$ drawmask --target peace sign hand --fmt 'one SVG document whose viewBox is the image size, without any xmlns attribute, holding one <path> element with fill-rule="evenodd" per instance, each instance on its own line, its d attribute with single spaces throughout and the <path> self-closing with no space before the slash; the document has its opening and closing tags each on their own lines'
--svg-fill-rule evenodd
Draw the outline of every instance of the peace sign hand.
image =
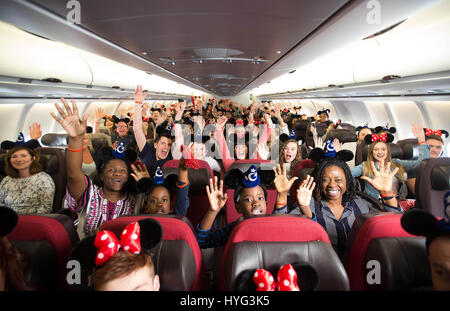
<svg viewBox="0 0 450 311">
<path fill-rule="evenodd" d="M 360 178 L 370 183 L 377 191 L 382 192 L 388 192 L 392 191 L 392 184 L 393 178 L 397 172 L 399 168 L 398 167 L 391 171 L 391 162 L 384 163 L 382 160 L 379 165 L 381 169 L 377 170 L 373 161 L 371 161 L 371 166 L 374 173 L 374 178 L 370 178 L 366 176 L 363 176 Z"/>
<path fill-rule="evenodd" d="M 69 106 L 64 98 L 61 98 L 63 105 L 66 110 L 66 113 L 56 102 L 55 106 L 59 113 L 62 119 L 58 117 L 52 112 L 50 113 L 53 118 L 66 130 L 67 134 L 71 137 L 76 137 L 83 136 L 86 131 L 88 115 L 84 115 L 82 120 L 79 119 L 78 109 L 73 99 L 71 99 L 72 109 Z"/>
<path fill-rule="evenodd" d="M 273 169 L 275 173 L 275 176 L 274 183 L 278 193 L 288 192 L 290 189 L 292 185 L 298 178 L 299 177 L 294 177 L 289 180 L 287 177 L 286 170 L 284 163 L 282 165 L 282 170 L 278 164 L 276 168 L 274 167 Z"/>
<path fill-rule="evenodd" d="M 212 178 L 209 179 L 210 186 L 206 186 L 206 190 L 208 198 L 210 205 L 210 211 L 216 212 L 220 211 L 226 203 L 226 202 L 228 198 L 227 193 L 223 193 L 223 180 L 220 181 L 220 185 L 218 188 L 218 180 L 216 175 L 214 178 L 214 184 Z"/>
</svg>

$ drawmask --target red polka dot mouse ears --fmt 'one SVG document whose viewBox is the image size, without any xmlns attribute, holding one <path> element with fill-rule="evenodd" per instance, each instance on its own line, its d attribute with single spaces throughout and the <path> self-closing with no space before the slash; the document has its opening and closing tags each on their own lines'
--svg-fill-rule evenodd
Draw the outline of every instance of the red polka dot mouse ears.
<svg viewBox="0 0 450 311">
<path fill-rule="evenodd" d="M 274 278 L 273 274 L 269 271 L 264 269 L 248 270 L 242 271 L 237 278 L 235 283 L 234 290 L 243 291 L 306 291 L 312 291 L 317 289 L 319 281 L 318 273 L 311 265 L 305 262 L 296 262 L 298 263 L 282 265 L 277 272 L 277 279 Z"/>
<path fill-rule="evenodd" d="M 162 239 L 163 230 L 160 224 L 155 219 L 147 218 L 128 224 L 121 234 L 119 241 L 113 232 L 105 230 L 100 231 L 94 236 L 87 237 L 77 243 L 72 250 L 70 257 L 71 260 L 78 260 L 82 268 L 90 270 L 96 266 L 102 266 L 117 253 L 120 251 L 127 251 L 133 254 L 138 254 L 142 252 L 148 252 L 158 244 Z"/>
</svg>

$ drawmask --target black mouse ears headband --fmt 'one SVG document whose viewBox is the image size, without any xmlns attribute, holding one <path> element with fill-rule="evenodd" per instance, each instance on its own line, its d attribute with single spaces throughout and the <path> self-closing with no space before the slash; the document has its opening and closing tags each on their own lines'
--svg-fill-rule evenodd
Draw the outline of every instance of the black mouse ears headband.
<svg viewBox="0 0 450 311">
<path fill-rule="evenodd" d="M 318 110 L 317 115 L 323 114 L 321 113 L 326 113 L 328 115 L 330 113 L 330 109 L 323 109 L 319 111 Z"/>
<path fill-rule="evenodd" d="M 117 116 L 113 115 L 112 118 L 114 123 L 117 124 L 120 122 L 126 122 L 124 123 L 129 124 L 130 120 L 130 118 L 122 118 L 124 117 L 118 118 Z"/>
<path fill-rule="evenodd" d="M 396 128 L 394 127 L 389 127 L 389 126 L 388 122 L 386 125 L 382 126 L 378 126 L 374 128 L 375 133 L 378 134 L 382 132 L 386 132 L 392 134 L 396 133 Z"/>
<path fill-rule="evenodd" d="M 393 142 L 395 138 L 392 134 L 388 133 L 379 134 L 375 133 L 373 133 L 365 136 L 364 141 L 367 143 L 365 144 L 370 144 L 375 142 L 380 141 L 387 143 L 389 143 Z"/>
<path fill-rule="evenodd" d="M 77 243 L 72 250 L 70 258 L 79 261 L 82 267 L 90 270 L 96 266 L 101 267 L 111 258 L 120 251 L 126 251 L 133 254 L 138 254 L 142 252 L 148 252 L 158 244 L 162 240 L 163 232 L 161 225 L 155 220 L 151 218 L 145 218 L 127 225 L 120 235 L 120 239 L 117 238 L 113 232 L 106 230 L 99 231 L 95 236 L 86 237 Z"/>
<path fill-rule="evenodd" d="M 22 132 L 20 132 L 16 141 L 14 142 L 7 140 L 6 140 L 1 143 L 1 149 L 8 150 L 13 148 L 17 146 L 23 146 L 30 149 L 34 149 L 38 147 L 40 147 L 40 143 L 36 140 L 32 139 L 26 141 Z"/>
<path fill-rule="evenodd" d="M 275 174 L 273 170 L 263 170 L 257 169 L 255 165 L 251 165 L 251 166 L 247 171 L 243 173 L 240 169 L 233 169 L 229 171 L 225 177 L 224 182 L 227 187 L 231 189 L 236 189 L 239 187 L 244 187 L 251 188 L 255 187 L 259 185 L 267 186 L 271 184 L 275 178 Z"/>
<path fill-rule="evenodd" d="M 340 160 L 344 162 L 350 161 L 353 159 L 354 155 L 352 151 L 344 149 L 338 152 L 336 152 L 334 145 L 331 139 L 328 139 L 324 148 L 325 149 L 319 148 L 317 147 L 311 150 L 308 156 L 308 158 L 312 160 L 317 163 L 318 163 L 327 159 L 332 159 L 334 158 Z"/>
<path fill-rule="evenodd" d="M 4 206 L 0 206 L 0 237 L 3 237 L 7 235 L 13 231 L 16 226 L 18 222 L 18 215 L 15 211 L 10 208 Z"/>
</svg>

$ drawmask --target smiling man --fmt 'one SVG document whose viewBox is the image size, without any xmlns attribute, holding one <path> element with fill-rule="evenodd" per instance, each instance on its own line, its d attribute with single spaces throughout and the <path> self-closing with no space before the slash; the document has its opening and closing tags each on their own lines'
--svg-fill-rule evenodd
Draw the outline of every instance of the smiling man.
<svg viewBox="0 0 450 311">
<path fill-rule="evenodd" d="M 144 133 L 142 129 L 142 108 L 141 110 L 142 103 L 145 98 L 146 94 L 143 93 L 141 86 L 138 86 L 135 93 L 135 107 L 133 117 L 133 129 L 135 138 L 140 152 L 139 157 L 146 166 L 150 174 L 153 175 L 157 167 L 162 167 L 166 161 L 172 160 L 171 149 L 173 141 L 169 132 L 164 131 L 160 134 L 158 134 L 153 145 L 150 145 L 147 141 Z"/>
</svg>

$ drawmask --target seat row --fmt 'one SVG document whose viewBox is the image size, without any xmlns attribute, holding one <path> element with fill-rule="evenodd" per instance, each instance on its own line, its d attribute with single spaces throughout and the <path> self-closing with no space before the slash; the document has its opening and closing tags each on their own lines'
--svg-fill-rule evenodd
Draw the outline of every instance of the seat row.
<svg viewBox="0 0 450 311">
<path fill-rule="evenodd" d="M 246 219 L 236 225 L 225 247 L 221 252 L 219 271 L 217 276 L 218 290 L 237 290 L 243 274 L 261 268 L 271 271 L 278 269 L 281 265 L 305 262 L 317 270 L 318 280 L 314 290 L 387 290 L 432 289 L 424 238 L 410 235 L 401 228 L 400 221 L 401 215 L 381 214 L 360 215 L 352 228 L 342 263 L 331 246 L 327 233 L 317 222 L 297 216 L 283 215 L 270 215 Z M 88 290 L 88 270 L 73 271 L 77 267 L 70 264 L 72 249 L 79 240 L 70 217 L 58 214 L 48 215 L 20 215 L 17 227 L 7 236 L 11 241 L 28 255 L 29 261 L 26 277 L 31 284 L 42 290 L 53 289 Z M 154 257 L 156 272 L 160 277 L 162 290 L 210 290 L 207 280 L 206 264 L 198 245 L 193 228 L 189 220 L 185 217 L 163 215 L 159 216 L 140 215 L 121 217 L 103 224 L 100 230 L 110 230 L 118 236 L 128 223 L 145 218 L 152 218 L 158 221 L 163 229 L 163 240 L 156 248 Z M 300 280 L 305 276 L 299 275 Z"/>
</svg>

